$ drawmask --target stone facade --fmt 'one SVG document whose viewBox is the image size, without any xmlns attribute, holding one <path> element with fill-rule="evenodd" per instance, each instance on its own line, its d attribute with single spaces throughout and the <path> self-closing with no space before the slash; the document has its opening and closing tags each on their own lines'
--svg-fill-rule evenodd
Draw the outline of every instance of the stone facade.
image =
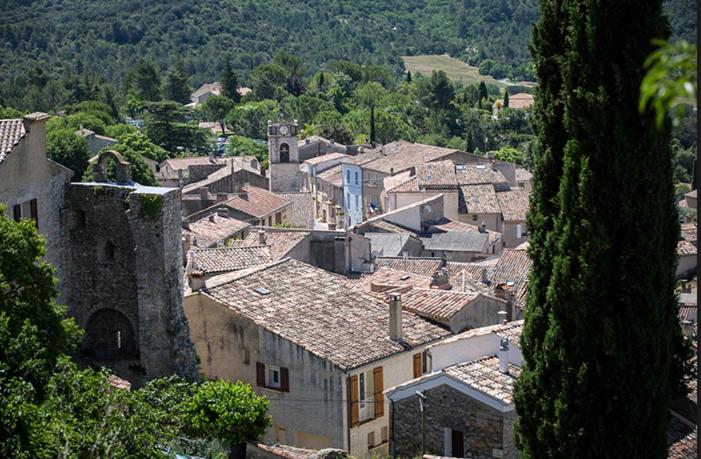
<svg viewBox="0 0 701 459">
<path fill-rule="evenodd" d="M 446 450 L 446 429 L 462 432 L 464 441 L 464 457 L 479 459 L 486 459 L 496 457 L 513 458 L 517 457 L 512 437 L 514 412 L 502 413 L 446 385 L 441 385 L 425 391 L 425 453 L 444 457 Z M 392 405 L 393 415 L 393 441 L 397 456 L 409 458 L 421 455 L 421 414 L 418 394 L 397 401 Z M 504 456 L 495 455 L 496 450 L 502 450 Z"/>
<path fill-rule="evenodd" d="M 301 173 L 299 167 L 300 161 L 297 136 L 298 132 L 298 127 L 296 121 L 290 123 L 286 122 L 274 123 L 269 123 L 268 128 L 268 146 L 270 169 L 270 191 L 275 192 L 295 192 L 300 190 L 301 180 Z"/>
<path fill-rule="evenodd" d="M 197 379 L 196 359 L 183 309 L 182 284 L 183 276 L 181 238 L 180 193 L 174 189 L 95 183 L 75 183 L 66 188 L 64 207 L 61 217 L 61 226 L 65 228 L 62 254 L 66 261 L 64 269 L 64 292 L 70 313 L 86 331 L 86 336 L 79 358 L 84 364 L 108 366 L 117 374 L 138 386 L 150 379 L 176 374 L 192 379 Z"/>
</svg>

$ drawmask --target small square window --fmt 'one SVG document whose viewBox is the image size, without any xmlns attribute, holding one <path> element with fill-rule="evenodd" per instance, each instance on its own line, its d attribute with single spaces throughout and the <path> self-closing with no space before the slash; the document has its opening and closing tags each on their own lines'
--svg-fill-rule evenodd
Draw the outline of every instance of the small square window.
<svg viewBox="0 0 701 459">
<path fill-rule="evenodd" d="M 477 216 L 476 214 L 472 216 L 472 220 L 475 221 L 479 220 L 478 219 L 478 214 Z"/>
<path fill-rule="evenodd" d="M 267 366 L 267 378 L 266 385 L 267 387 L 279 389 L 281 387 L 280 376 L 280 371 L 279 367 L 271 366 Z"/>
<path fill-rule="evenodd" d="M 368 448 L 373 448 L 375 445 L 375 432 L 373 431 L 371 431 L 367 433 Z"/>
</svg>

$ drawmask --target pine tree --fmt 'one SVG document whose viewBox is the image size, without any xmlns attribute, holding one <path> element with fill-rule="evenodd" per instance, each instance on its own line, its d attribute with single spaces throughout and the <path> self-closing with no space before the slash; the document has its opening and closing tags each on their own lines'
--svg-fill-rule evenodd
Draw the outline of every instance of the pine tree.
<svg viewBox="0 0 701 459">
<path fill-rule="evenodd" d="M 375 123 L 374 106 L 371 106 L 370 117 L 370 142 L 374 147 L 376 140 L 376 132 Z"/>
<path fill-rule="evenodd" d="M 505 90 L 505 92 L 503 102 L 503 106 L 504 108 L 508 108 L 509 106 L 509 97 L 508 90 Z"/>
<path fill-rule="evenodd" d="M 522 458 L 564 457 L 666 457 L 666 432 L 672 371 L 676 366 L 674 351 L 680 339 L 674 294 L 675 247 L 679 229 L 674 208 L 669 130 L 657 131 L 652 113 L 639 114 L 638 108 L 643 62 L 652 49 L 651 39 L 667 37 L 667 27 L 661 11 L 661 0 L 627 0 L 600 2 L 541 0 L 540 19 L 534 27 L 532 49 L 539 82 L 535 111 L 539 147 L 535 155 L 534 189 L 528 219 L 532 273 L 528 291 L 525 328 L 521 341 L 525 364 L 514 395 L 519 418 L 515 431 Z"/>
<path fill-rule="evenodd" d="M 189 77 L 187 74 L 183 60 L 177 60 L 174 66 L 167 75 L 165 81 L 163 91 L 165 99 L 175 101 L 184 104 L 190 103 L 190 96 L 192 89 L 189 83 Z"/>
<path fill-rule="evenodd" d="M 127 86 L 139 100 L 146 101 L 158 101 L 161 97 L 160 89 L 161 83 L 158 71 L 152 61 L 148 60 L 140 59 L 130 71 L 126 78 L 127 82 Z"/>
<path fill-rule="evenodd" d="M 412 75 L 410 69 L 408 72 L 407 70 L 406 81 L 407 83 L 411 83 L 412 81 Z"/>
<path fill-rule="evenodd" d="M 222 91 L 222 95 L 230 99 L 236 103 L 240 103 L 241 97 L 238 91 L 238 83 L 237 78 L 231 67 L 230 63 L 228 59 L 226 59 L 221 77 Z"/>
</svg>

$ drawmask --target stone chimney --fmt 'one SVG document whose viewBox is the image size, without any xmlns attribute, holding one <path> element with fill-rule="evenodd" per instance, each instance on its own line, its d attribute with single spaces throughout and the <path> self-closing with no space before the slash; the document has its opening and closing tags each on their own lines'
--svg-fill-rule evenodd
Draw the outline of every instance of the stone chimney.
<svg viewBox="0 0 701 459">
<path fill-rule="evenodd" d="M 504 283 L 497 285 L 494 289 L 494 295 L 498 298 L 507 302 L 507 311 L 512 313 L 514 306 L 515 302 L 514 289 L 514 283 L 510 281 L 511 282 Z M 507 314 L 507 320 L 509 317 Z"/>
<path fill-rule="evenodd" d="M 208 217 L 209 221 L 212 223 L 216 223 L 215 214 L 210 214 Z"/>
<path fill-rule="evenodd" d="M 488 271 L 487 269 L 483 269 L 481 273 L 481 283 L 487 286 L 488 286 L 492 283 L 489 280 L 488 275 Z"/>
<path fill-rule="evenodd" d="M 482 233 L 487 233 L 486 223 L 484 222 L 483 221 L 479 227 L 479 232 Z"/>
<path fill-rule="evenodd" d="M 391 293 L 389 296 L 389 317 L 390 339 L 394 341 L 402 341 L 402 311 L 401 294 L 397 293 Z"/>
<path fill-rule="evenodd" d="M 505 337 L 500 339 L 499 358 L 499 371 L 504 374 L 509 374 L 509 339 Z"/>
<path fill-rule="evenodd" d="M 206 187 L 202 187 L 199 189 L 200 199 L 203 201 L 207 201 L 209 198 L 209 192 L 207 188 Z"/>
<path fill-rule="evenodd" d="M 223 202 L 227 200 L 228 200 L 228 193 L 222 192 L 218 192 L 216 195 L 216 202 Z"/>
<path fill-rule="evenodd" d="M 258 232 L 258 244 L 261 245 L 266 245 L 266 234 L 264 230 L 262 229 L 261 228 Z"/>
<path fill-rule="evenodd" d="M 216 211 L 217 215 L 224 218 L 228 218 L 229 217 L 228 210 L 226 207 L 218 207 Z"/>
<path fill-rule="evenodd" d="M 430 289 L 450 290 L 452 286 L 451 286 L 448 273 L 444 268 L 440 268 L 432 275 L 430 285 Z"/>
<path fill-rule="evenodd" d="M 201 270 L 197 269 L 192 271 L 188 274 L 188 278 L 190 289 L 194 292 L 206 290 L 206 282 L 204 272 Z"/>
</svg>

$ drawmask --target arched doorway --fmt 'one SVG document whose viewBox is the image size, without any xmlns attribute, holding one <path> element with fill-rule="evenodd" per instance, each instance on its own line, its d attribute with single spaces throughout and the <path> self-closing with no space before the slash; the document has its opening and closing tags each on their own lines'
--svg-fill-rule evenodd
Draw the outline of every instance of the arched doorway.
<svg viewBox="0 0 701 459">
<path fill-rule="evenodd" d="M 107 308 L 96 311 L 89 319 L 87 325 L 87 331 L 83 346 L 83 353 L 89 356 L 100 358 L 138 358 L 138 347 L 134 330 L 128 318 L 120 312 L 114 309 Z"/>
<path fill-rule="evenodd" d="M 289 154 L 289 145 L 283 142 L 280 146 L 280 162 L 283 163 L 287 163 L 290 161 Z"/>
</svg>

